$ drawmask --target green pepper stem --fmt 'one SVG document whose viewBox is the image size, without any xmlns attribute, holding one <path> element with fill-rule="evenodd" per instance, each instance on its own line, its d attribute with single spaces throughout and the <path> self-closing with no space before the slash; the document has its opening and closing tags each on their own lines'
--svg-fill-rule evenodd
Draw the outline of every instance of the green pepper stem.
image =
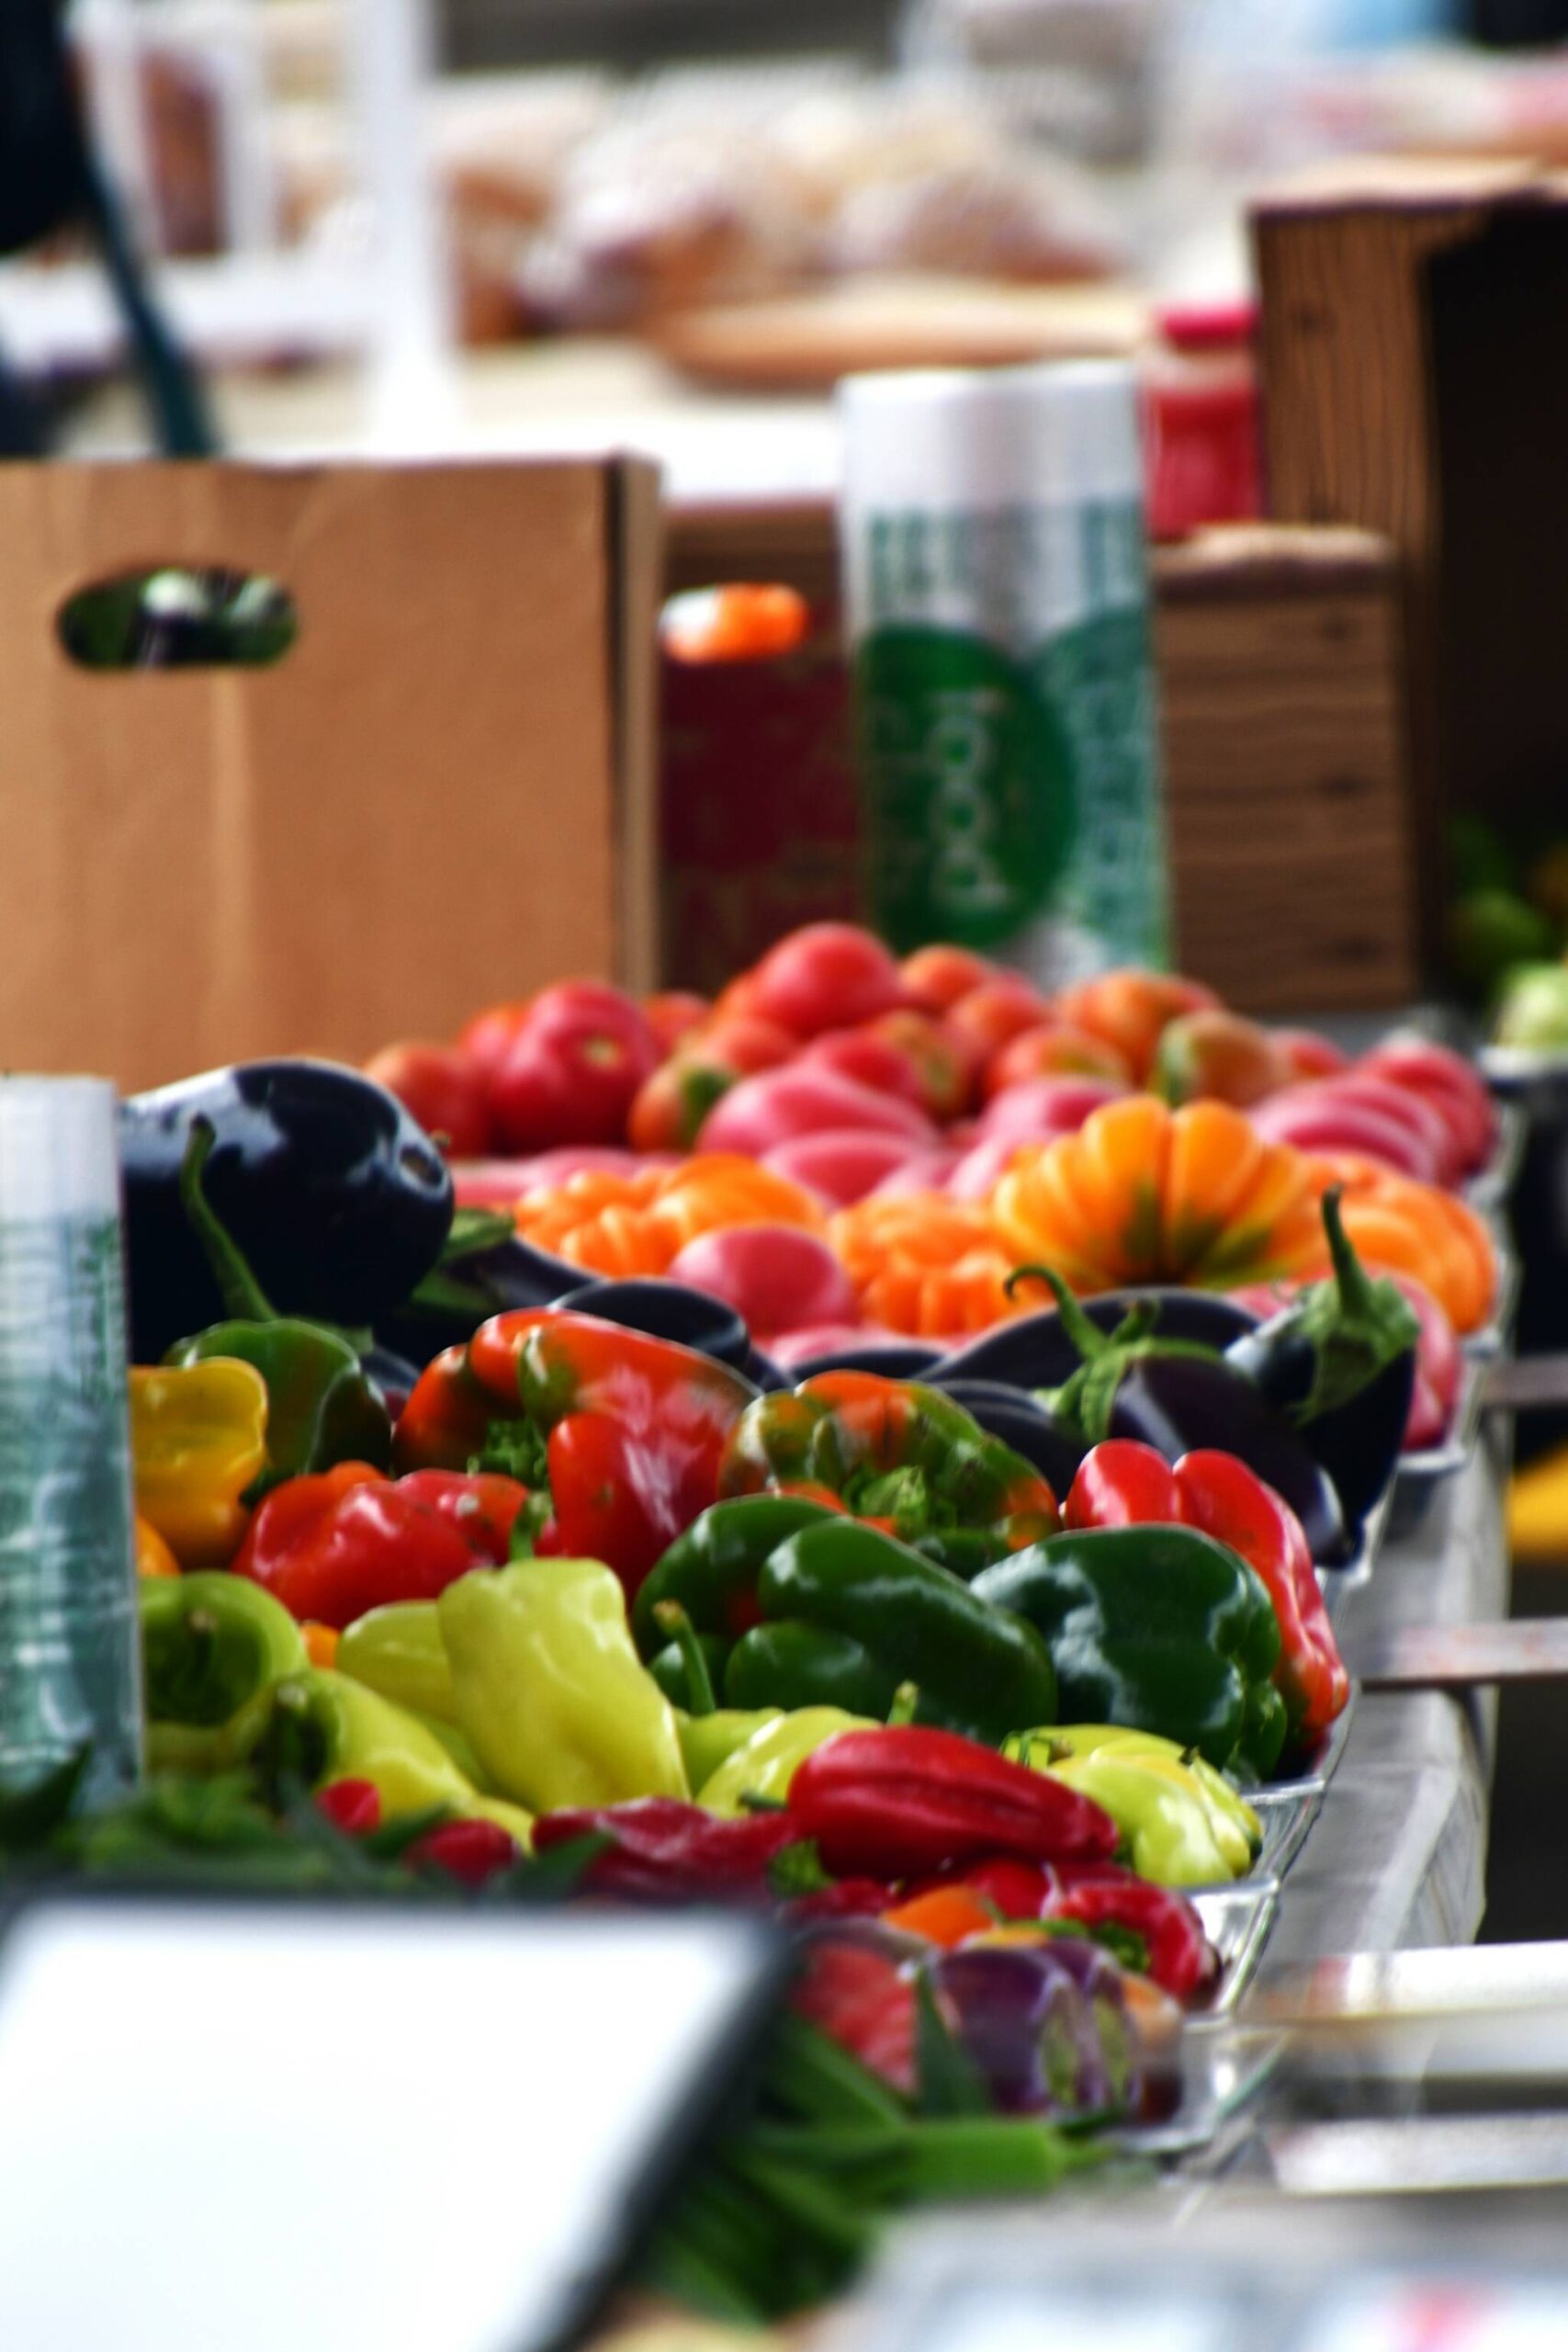
<svg viewBox="0 0 1568 2352">
<path fill-rule="evenodd" d="M 886 1719 L 887 1727 L 898 1727 L 910 1724 L 914 1722 L 919 1702 L 919 1692 L 918 1685 L 912 1681 L 904 1681 L 897 1686 Z"/>
<path fill-rule="evenodd" d="M 1004 1286 L 1008 1297 L 1012 1298 L 1016 1285 L 1027 1278 L 1043 1282 L 1053 1293 L 1066 1334 L 1087 1363 L 1104 1352 L 1111 1343 L 1111 1337 L 1095 1325 L 1064 1279 L 1052 1267 L 1033 1263 L 1018 1266 L 1008 1275 Z"/>
<path fill-rule="evenodd" d="M 216 1131 L 210 1120 L 199 1114 L 192 1122 L 181 1165 L 179 1185 L 182 1208 L 207 1260 L 229 1317 L 263 1323 L 278 1320 L 277 1312 L 267 1298 L 244 1255 L 208 1200 L 204 1185 L 204 1170 L 216 1142 Z"/>
<path fill-rule="evenodd" d="M 1345 1230 L 1341 1214 L 1342 1186 L 1333 1185 L 1324 1193 L 1321 1203 L 1322 1216 L 1328 1245 L 1333 1273 L 1341 1307 L 1348 1317 L 1377 1312 L 1372 1282 L 1359 1260 Z"/>
<path fill-rule="evenodd" d="M 687 1683 L 687 1713 L 694 1717 L 707 1716 L 716 1712 L 716 1701 L 708 1667 L 690 1616 L 684 1607 L 677 1600 L 668 1600 L 656 1603 L 653 1613 L 660 1629 L 675 1641 Z"/>
</svg>

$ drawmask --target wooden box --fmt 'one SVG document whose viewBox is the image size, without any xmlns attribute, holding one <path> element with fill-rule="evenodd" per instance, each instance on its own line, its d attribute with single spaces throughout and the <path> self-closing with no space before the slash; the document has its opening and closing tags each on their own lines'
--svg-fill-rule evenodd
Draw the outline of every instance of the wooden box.
<svg viewBox="0 0 1568 2352">
<path fill-rule="evenodd" d="M 1396 555 L 1408 664 L 1408 731 L 1423 943 L 1430 970 L 1438 967 L 1444 889 L 1443 820 L 1453 810 L 1558 821 L 1568 767 L 1568 701 L 1562 683 L 1568 603 L 1568 183 L 1523 164 L 1417 160 L 1339 164 L 1273 194 L 1255 209 L 1254 232 L 1261 296 L 1267 470 L 1272 515 L 1282 521 L 1361 525 L 1386 537 Z"/>
</svg>

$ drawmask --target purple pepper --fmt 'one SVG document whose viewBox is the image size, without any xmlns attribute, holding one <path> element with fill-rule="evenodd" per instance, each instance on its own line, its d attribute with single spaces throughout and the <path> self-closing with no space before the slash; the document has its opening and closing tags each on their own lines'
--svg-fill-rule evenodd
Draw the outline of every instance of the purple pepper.
<svg viewBox="0 0 1568 2352">
<path fill-rule="evenodd" d="M 1066 1938 L 1048 1944 L 977 1947 L 948 1952 L 931 1964 L 931 1980 L 939 2003 L 1001 2111 L 1018 2113 L 1123 2111 L 1137 2101 L 1140 2085 L 1135 2045 L 1115 1960 L 1086 1939 Z"/>
</svg>

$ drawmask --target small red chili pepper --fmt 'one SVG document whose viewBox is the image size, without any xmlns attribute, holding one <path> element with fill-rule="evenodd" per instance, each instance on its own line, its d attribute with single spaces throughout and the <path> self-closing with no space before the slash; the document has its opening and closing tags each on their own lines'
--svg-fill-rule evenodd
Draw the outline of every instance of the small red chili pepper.
<svg viewBox="0 0 1568 2352">
<path fill-rule="evenodd" d="M 480 1818 L 450 1820 L 426 1832 L 408 1849 L 403 1859 L 413 1865 L 437 1867 L 468 1886 L 475 1889 L 516 1862 L 521 1849 L 501 1824 Z"/>
<path fill-rule="evenodd" d="M 329 1783 L 316 1792 L 314 1802 L 319 1811 L 340 1830 L 354 1836 L 367 1835 L 381 1826 L 381 1801 L 378 1788 L 371 1781 L 345 1776 Z"/>
<path fill-rule="evenodd" d="M 1120 1834 L 1108 1814 L 1060 1781 L 1029 1770 L 960 1735 L 924 1727 L 892 1726 L 838 1734 L 797 1767 L 789 1791 L 788 1812 L 797 1836 L 814 1839 L 824 1865 L 830 1872 L 899 1879 L 929 1873 L 967 1859 L 1010 1853 L 1027 1860 L 1097 1860 L 1112 1854 Z"/>
</svg>

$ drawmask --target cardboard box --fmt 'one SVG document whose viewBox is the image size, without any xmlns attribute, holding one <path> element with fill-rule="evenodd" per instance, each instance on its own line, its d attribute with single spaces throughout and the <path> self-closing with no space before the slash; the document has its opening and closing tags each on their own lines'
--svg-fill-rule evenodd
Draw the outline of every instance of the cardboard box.
<svg viewBox="0 0 1568 2352">
<path fill-rule="evenodd" d="M 226 1060 L 298 1049 L 357 1059 L 396 1035 L 446 1035 L 478 1006 L 577 971 L 651 986 L 658 966 L 652 783 L 654 640 L 660 560 L 656 474 L 638 463 L 557 463 L 289 469 L 170 464 L 0 468 L 0 797 L 6 843 L 0 884 L 0 1067 L 104 1071 L 130 1090 Z M 55 632 L 62 604 L 83 585 L 160 564 L 226 566 L 276 576 L 294 597 L 299 628 L 290 651 L 268 667 L 88 672 L 66 656 Z"/>
<path fill-rule="evenodd" d="M 1388 542 L 1368 532 L 1263 529 L 1220 530 L 1154 554 L 1155 620 L 1177 961 L 1242 1009 L 1270 1013 L 1405 1003 L 1418 991 L 1396 573 Z M 661 763 L 666 979 L 711 989 L 794 922 L 863 913 L 858 793 L 839 605 L 837 526 L 829 503 L 773 506 L 677 509 L 670 519 L 665 581 L 670 593 L 734 580 L 784 582 L 807 598 L 813 622 L 806 645 L 782 662 L 685 670 L 666 661 Z"/>
</svg>

